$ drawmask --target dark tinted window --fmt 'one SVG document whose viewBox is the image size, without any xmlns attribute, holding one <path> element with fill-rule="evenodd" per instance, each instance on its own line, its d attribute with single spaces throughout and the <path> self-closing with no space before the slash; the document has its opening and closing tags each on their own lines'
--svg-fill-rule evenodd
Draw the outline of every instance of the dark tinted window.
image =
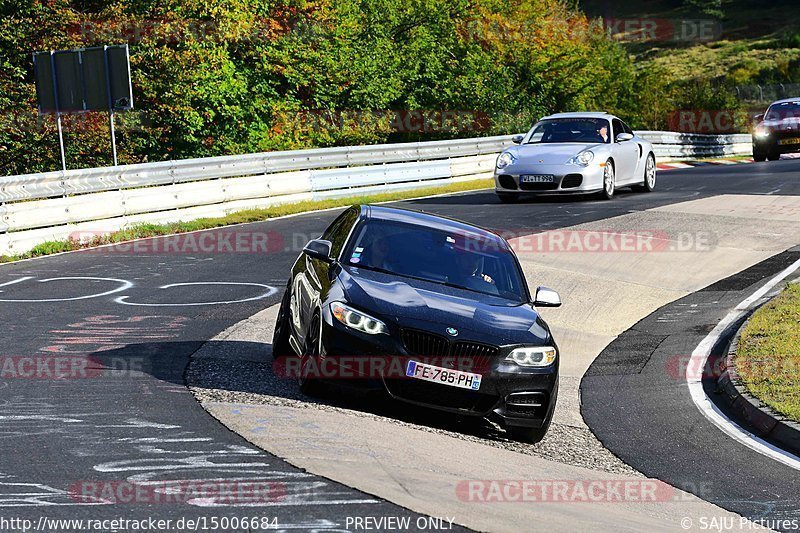
<svg viewBox="0 0 800 533">
<path fill-rule="evenodd" d="M 788 118 L 800 118 L 800 102 L 788 102 L 784 103 L 771 105 L 765 117 L 766 120 L 780 120 Z"/>
<path fill-rule="evenodd" d="M 499 296 L 518 301 L 526 301 L 523 281 L 515 256 L 496 238 L 488 239 L 479 235 L 443 231 L 421 226 L 378 220 L 370 220 L 359 225 L 342 258 L 342 263 L 350 265 L 462 288 L 477 292 Z"/>
<path fill-rule="evenodd" d="M 610 142 L 609 122 L 605 119 L 585 118 L 564 118 L 562 119 L 552 119 L 540 121 L 534 127 L 528 143 L 561 143 L 565 142 L 586 143 L 597 143 Z M 605 127 L 607 139 L 602 138 L 601 131 Z"/>
<path fill-rule="evenodd" d="M 626 133 L 633 134 L 634 134 L 633 130 L 627 125 L 627 123 L 622 122 L 623 131 Z"/>
<path fill-rule="evenodd" d="M 625 132 L 623 125 L 621 120 L 617 119 L 613 119 L 612 123 L 613 129 L 613 133 L 615 139 L 619 134 Z"/>
<path fill-rule="evenodd" d="M 338 257 L 343 247 L 351 229 L 357 218 L 359 213 L 358 209 L 354 207 L 347 210 L 334 220 L 334 221 L 325 231 L 322 236 L 322 239 L 331 241 L 332 245 L 332 257 Z"/>
</svg>

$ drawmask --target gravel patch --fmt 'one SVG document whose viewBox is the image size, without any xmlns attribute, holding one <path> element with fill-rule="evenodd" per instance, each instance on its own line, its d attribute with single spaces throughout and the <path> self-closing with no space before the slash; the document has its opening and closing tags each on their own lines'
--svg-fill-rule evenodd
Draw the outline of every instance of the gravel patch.
<svg viewBox="0 0 800 533">
<path fill-rule="evenodd" d="M 367 417 L 424 431 L 435 433 L 563 463 L 626 476 L 643 476 L 639 472 L 628 466 L 606 449 L 588 429 L 554 423 L 543 440 L 535 445 L 509 440 L 501 427 L 491 421 L 449 415 L 417 408 L 410 410 L 407 405 L 379 394 L 368 395 L 337 389 L 335 393 L 313 398 L 303 395 L 294 380 L 277 377 L 272 371 L 271 357 L 216 358 L 207 351 L 204 355 L 193 359 L 186 373 L 186 383 L 200 403 L 227 403 L 253 405 L 271 405 L 345 413 L 350 416 Z"/>
</svg>

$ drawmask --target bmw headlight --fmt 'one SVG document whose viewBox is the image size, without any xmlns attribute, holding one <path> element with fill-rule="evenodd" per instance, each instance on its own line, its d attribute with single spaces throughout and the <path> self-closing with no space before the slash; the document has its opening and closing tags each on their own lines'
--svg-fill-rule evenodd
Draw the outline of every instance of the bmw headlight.
<svg viewBox="0 0 800 533">
<path fill-rule="evenodd" d="M 514 162 L 514 158 L 511 154 L 507 152 L 502 152 L 498 158 L 495 166 L 499 169 L 503 169 L 510 165 Z"/>
<path fill-rule="evenodd" d="M 550 365 L 556 360 L 557 352 L 555 348 L 550 346 L 543 346 L 541 347 L 524 347 L 515 349 L 507 356 L 506 360 L 511 361 L 522 367 L 545 367 Z"/>
<path fill-rule="evenodd" d="M 572 158 L 568 161 L 568 164 L 571 164 L 583 166 L 588 166 L 592 162 L 594 158 L 594 152 L 587 150 L 580 153 L 576 156 Z"/>
<path fill-rule="evenodd" d="M 388 334 L 388 329 L 384 323 L 366 314 L 356 310 L 340 302 L 335 302 L 330 305 L 332 315 L 340 322 L 348 327 L 371 335 L 384 334 Z"/>
<path fill-rule="evenodd" d="M 754 133 L 756 138 L 764 139 L 765 138 L 769 136 L 770 132 L 767 128 L 759 127 L 757 128 L 756 128 Z"/>
</svg>

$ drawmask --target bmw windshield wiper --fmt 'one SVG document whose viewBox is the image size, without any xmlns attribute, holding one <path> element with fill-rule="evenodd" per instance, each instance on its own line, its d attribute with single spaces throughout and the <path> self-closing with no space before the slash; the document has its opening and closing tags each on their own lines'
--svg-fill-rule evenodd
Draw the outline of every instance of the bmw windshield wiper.
<svg viewBox="0 0 800 533">
<path fill-rule="evenodd" d="M 357 264 L 353 265 L 349 265 L 358 268 L 364 268 L 362 269 L 398 276 L 403 277 L 420 281 L 444 285 L 448 285 L 448 282 L 434 280 L 427 278 L 420 277 L 406 274 L 402 274 L 378 267 Z"/>
<path fill-rule="evenodd" d="M 358 264 L 349 264 L 350 266 L 367 270 L 393 275 L 401 275 L 396 273 L 389 270 L 383 268 L 366 265 Z"/>
</svg>

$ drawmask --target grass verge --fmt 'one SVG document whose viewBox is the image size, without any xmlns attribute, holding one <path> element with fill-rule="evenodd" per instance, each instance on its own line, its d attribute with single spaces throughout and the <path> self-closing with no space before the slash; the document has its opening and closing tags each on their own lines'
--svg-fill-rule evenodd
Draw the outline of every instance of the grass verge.
<svg viewBox="0 0 800 533">
<path fill-rule="evenodd" d="M 776 411 L 796 422 L 800 422 L 800 282 L 789 285 L 780 295 L 756 311 L 743 331 L 734 361 L 736 368 L 748 392 Z"/>
<path fill-rule="evenodd" d="M 0 264 L 26 259 L 144 238 L 184 233 L 195 231 L 245 223 L 257 222 L 288 215 L 357 204 L 375 203 L 402 200 L 440 194 L 453 193 L 483 189 L 493 187 L 493 179 L 481 179 L 438 186 L 434 186 L 411 190 L 311 201 L 277 205 L 262 209 L 243 210 L 221 217 L 207 218 L 163 224 L 138 224 L 113 233 L 96 237 L 87 242 L 80 242 L 74 239 L 45 242 L 22 254 L 0 256 Z"/>
</svg>

